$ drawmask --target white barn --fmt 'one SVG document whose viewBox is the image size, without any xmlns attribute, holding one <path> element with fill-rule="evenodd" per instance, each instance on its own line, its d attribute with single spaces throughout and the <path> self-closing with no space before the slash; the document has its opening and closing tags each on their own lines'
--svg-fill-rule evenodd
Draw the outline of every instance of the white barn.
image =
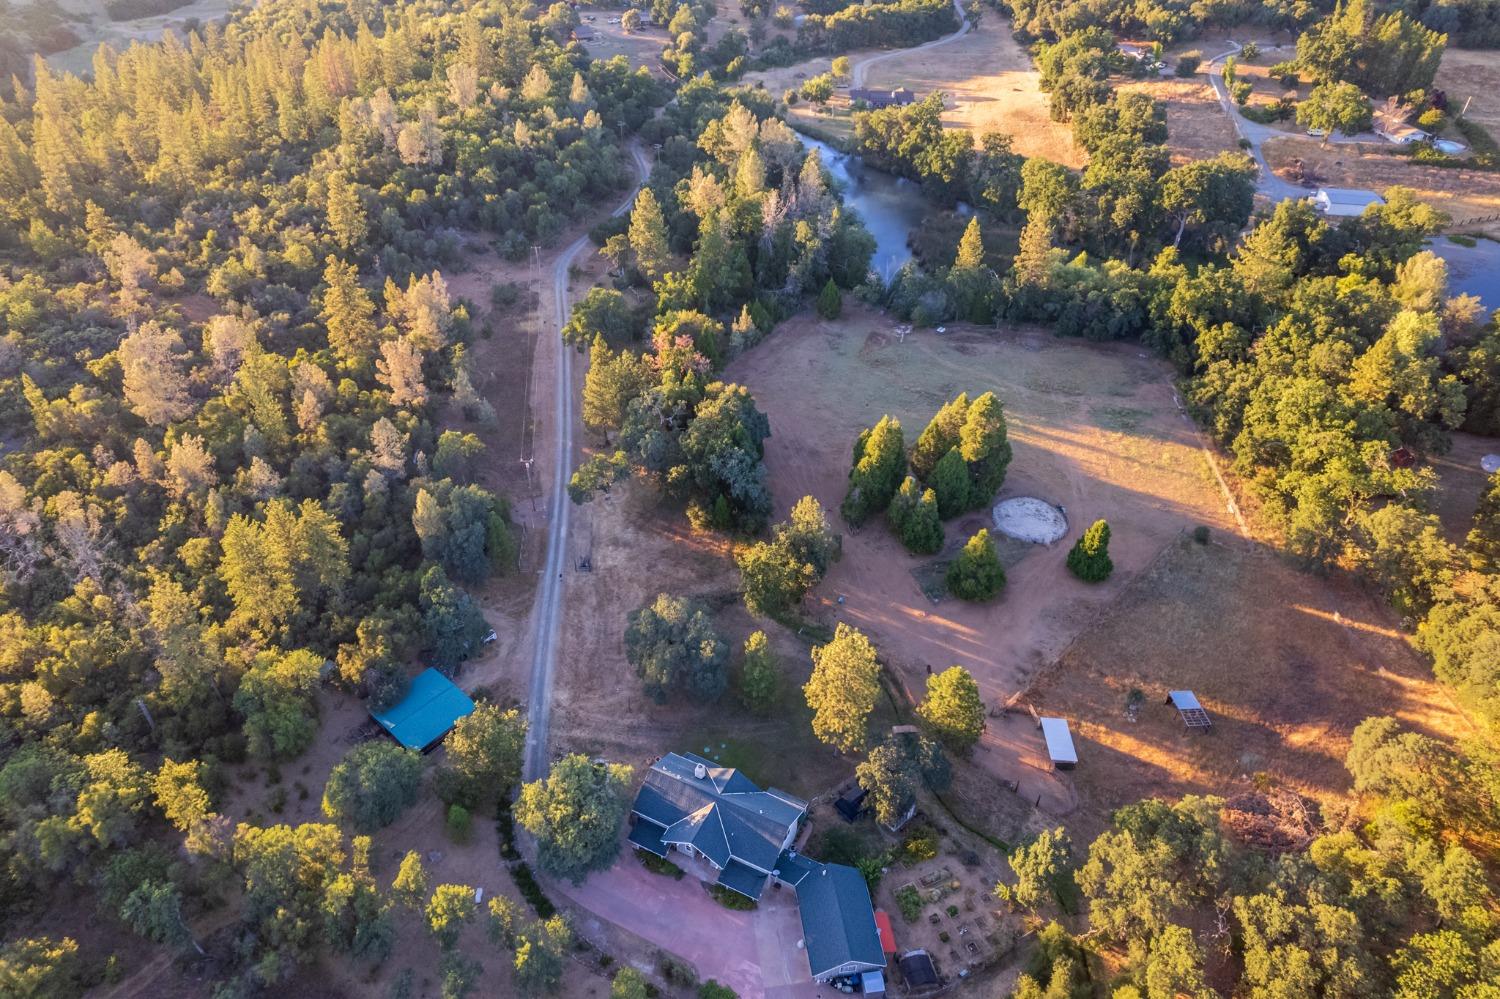
<svg viewBox="0 0 1500 999">
<path fill-rule="evenodd" d="M 1368 190 L 1320 187 L 1312 199 L 1318 210 L 1329 216 L 1344 217 L 1354 217 L 1363 214 L 1365 208 L 1372 204 L 1385 204 L 1384 199 L 1380 195 Z"/>
</svg>

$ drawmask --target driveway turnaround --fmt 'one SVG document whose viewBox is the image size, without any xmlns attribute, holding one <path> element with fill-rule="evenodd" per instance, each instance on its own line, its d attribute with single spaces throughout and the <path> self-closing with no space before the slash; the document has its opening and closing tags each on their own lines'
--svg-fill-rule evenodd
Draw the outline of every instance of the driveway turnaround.
<svg viewBox="0 0 1500 999">
<path fill-rule="evenodd" d="M 559 881 L 552 889 L 595 917 L 609 921 L 693 965 L 702 980 L 715 979 L 735 990 L 742 999 L 811 999 L 836 993 L 811 981 L 805 953 L 798 945 L 803 936 L 794 891 L 768 887 L 756 911 L 744 912 L 726 909 L 709 896 L 702 882 L 690 873 L 680 880 L 646 871 L 628 846 L 611 869 L 591 875 L 581 886 Z"/>
</svg>

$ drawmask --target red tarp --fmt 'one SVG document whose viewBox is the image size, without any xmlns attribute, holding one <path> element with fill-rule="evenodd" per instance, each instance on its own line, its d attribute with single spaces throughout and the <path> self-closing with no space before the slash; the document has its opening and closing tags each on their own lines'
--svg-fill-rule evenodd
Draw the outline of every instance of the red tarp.
<svg viewBox="0 0 1500 999">
<path fill-rule="evenodd" d="M 897 950 L 892 926 L 889 916 L 885 911 L 878 909 L 875 912 L 875 918 L 883 952 L 888 955 L 893 955 Z"/>
</svg>

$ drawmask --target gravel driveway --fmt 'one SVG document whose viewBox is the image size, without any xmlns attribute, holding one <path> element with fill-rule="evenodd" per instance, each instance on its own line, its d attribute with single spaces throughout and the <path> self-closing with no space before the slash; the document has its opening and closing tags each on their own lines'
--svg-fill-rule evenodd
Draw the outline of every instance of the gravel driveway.
<svg viewBox="0 0 1500 999">
<path fill-rule="evenodd" d="M 811 981 L 805 953 L 797 946 L 802 936 L 794 891 L 767 887 L 757 911 L 742 912 L 725 909 L 708 895 L 701 882 L 690 874 L 679 880 L 646 871 L 627 845 L 613 868 L 593 875 L 582 885 L 560 882 L 548 886 L 583 910 L 578 919 L 604 919 L 695 965 L 701 980 L 712 978 L 734 989 L 744 999 L 814 999 L 838 994 Z"/>
</svg>

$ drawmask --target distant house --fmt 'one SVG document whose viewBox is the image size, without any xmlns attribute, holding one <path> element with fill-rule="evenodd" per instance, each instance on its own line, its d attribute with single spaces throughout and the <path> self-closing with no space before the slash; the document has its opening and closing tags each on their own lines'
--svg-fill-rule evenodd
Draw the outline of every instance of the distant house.
<svg viewBox="0 0 1500 999">
<path fill-rule="evenodd" d="M 591 40 L 596 37 L 596 32 L 594 28 L 586 24 L 580 24 L 572 30 L 572 39 L 576 41 L 586 41 Z"/>
<path fill-rule="evenodd" d="M 915 93 L 905 88 L 898 88 L 891 90 L 869 89 L 856 88 L 849 91 L 849 99 L 851 103 L 863 103 L 877 109 L 895 106 L 906 106 L 915 102 Z"/>
<path fill-rule="evenodd" d="M 1120 42 L 1117 47 L 1118 51 L 1123 55 L 1137 61 L 1143 61 L 1152 56 L 1154 50 L 1151 46 L 1139 43 Z"/>
<path fill-rule="evenodd" d="M 769 881 L 792 888 L 796 892 L 806 952 L 813 978 L 819 982 L 885 969 L 886 961 L 865 877 L 852 867 L 817 862 L 790 850 L 808 806 L 802 800 L 776 789 L 763 790 L 738 771 L 692 754 L 669 754 L 651 767 L 633 805 L 629 843 L 663 859 L 673 850 L 703 859 L 720 874 L 716 884 L 752 899 L 759 899 Z"/>
<path fill-rule="evenodd" d="M 438 670 L 429 668 L 414 678 L 405 696 L 395 704 L 383 710 L 371 712 L 372 717 L 387 733 L 405 748 L 426 752 L 435 747 L 460 719 L 475 711 L 474 701 Z"/>
<path fill-rule="evenodd" d="M 1312 199 L 1316 208 L 1327 215 L 1338 217 L 1355 217 L 1363 214 L 1366 207 L 1372 204 L 1385 204 L 1384 199 L 1374 192 L 1368 190 L 1320 187 Z"/>
<path fill-rule="evenodd" d="M 1391 143 L 1403 145 L 1427 140 L 1431 138 L 1429 133 L 1410 124 L 1408 120 L 1411 114 L 1411 109 L 1391 99 L 1373 113 L 1373 128 L 1377 135 Z"/>
</svg>

